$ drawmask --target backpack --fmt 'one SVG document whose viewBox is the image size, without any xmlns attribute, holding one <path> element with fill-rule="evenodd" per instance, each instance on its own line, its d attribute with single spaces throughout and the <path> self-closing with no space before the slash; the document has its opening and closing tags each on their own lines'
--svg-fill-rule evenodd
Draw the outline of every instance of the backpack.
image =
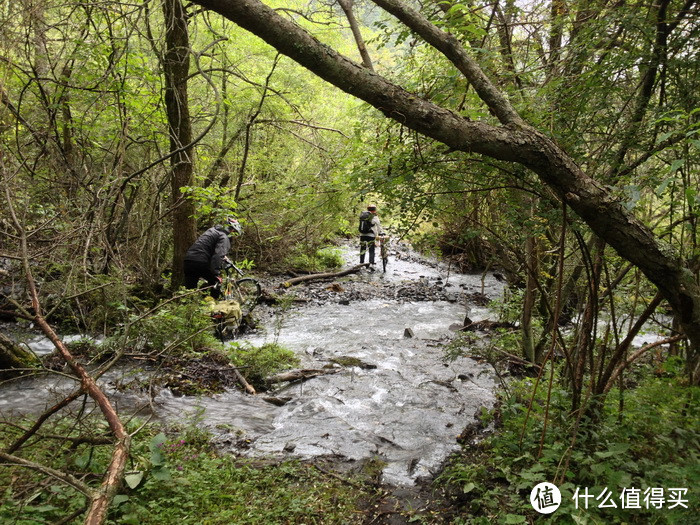
<svg viewBox="0 0 700 525">
<path fill-rule="evenodd" d="M 372 233 L 372 222 L 373 218 L 371 213 L 368 211 L 364 211 L 360 214 L 359 221 L 359 232 L 362 234 L 367 234 Z"/>
</svg>

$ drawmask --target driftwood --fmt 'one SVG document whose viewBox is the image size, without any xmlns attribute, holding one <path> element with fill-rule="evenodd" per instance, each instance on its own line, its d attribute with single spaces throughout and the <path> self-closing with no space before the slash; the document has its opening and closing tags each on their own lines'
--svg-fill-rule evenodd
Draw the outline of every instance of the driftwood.
<svg viewBox="0 0 700 525">
<path fill-rule="evenodd" d="M 0 333 L 0 370 L 7 369 L 24 369 L 38 366 L 40 363 L 38 358 L 30 351 L 24 348 L 2 333 Z"/>
<path fill-rule="evenodd" d="M 293 398 L 289 397 L 285 397 L 267 396 L 263 396 L 262 398 L 263 400 L 276 406 L 283 406 Z"/>
<path fill-rule="evenodd" d="M 248 394 L 255 395 L 256 391 L 252 385 L 250 385 L 238 369 L 234 367 L 233 369 L 235 374 L 238 381 Z"/>
<path fill-rule="evenodd" d="M 359 272 L 363 268 L 368 267 L 370 263 L 363 263 L 365 264 L 360 264 L 339 272 L 328 272 L 312 274 L 296 277 L 282 283 L 280 286 L 287 288 L 300 283 L 314 281 L 336 278 Z"/>
<path fill-rule="evenodd" d="M 271 384 L 309 379 L 323 375 L 334 374 L 341 370 L 337 368 L 328 368 L 324 369 L 303 369 L 295 370 L 274 375 L 266 378 L 266 382 Z"/>
<path fill-rule="evenodd" d="M 487 319 L 479 321 L 473 322 L 467 317 L 465 319 L 464 326 L 458 330 L 461 331 L 492 331 L 498 329 L 515 329 L 516 327 L 513 323 L 493 321 Z"/>
</svg>

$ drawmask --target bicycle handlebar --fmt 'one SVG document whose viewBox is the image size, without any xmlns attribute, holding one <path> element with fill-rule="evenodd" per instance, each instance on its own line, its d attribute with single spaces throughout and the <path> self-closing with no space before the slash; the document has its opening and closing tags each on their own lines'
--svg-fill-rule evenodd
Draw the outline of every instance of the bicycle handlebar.
<svg viewBox="0 0 700 525">
<path fill-rule="evenodd" d="M 243 271 L 234 264 L 228 257 L 224 257 L 224 262 L 225 264 L 223 268 L 224 271 L 227 271 L 231 269 L 235 269 L 237 273 L 241 276 L 245 275 L 244 274 Z"/>
</svg>

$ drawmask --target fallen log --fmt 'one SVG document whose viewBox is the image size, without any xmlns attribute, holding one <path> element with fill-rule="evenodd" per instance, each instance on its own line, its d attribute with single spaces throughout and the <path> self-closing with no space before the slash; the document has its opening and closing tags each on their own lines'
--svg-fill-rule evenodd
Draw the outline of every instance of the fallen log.
<svg viewBox="0 0 700 525">
<path fill-rule="evenodd" d="M 305 380 L 324 375 L 335 374 L 341 370 L 337 368 L 329 368 L 325 369 L 302 369 L 285 372 L 266 378 L 266 382 L 271 384 L 278 383 Z"/>
<path fill-rule="evenodd" d="M 17 369 L 24 369 L 36 367 L 40 365 L 39 359 L 29 350 L 24 348 L 2 333 L 0 333 L 0 370 Z"/>
<path fill-rule="evenodd" d="M 262 398 L 263 400 L 276 406 L 283 406 L 293 398 L 289 397 L 285 397 L 267 396 L 263 396 Z"/>
<path fill-rule="evenodd" d="M 331 279 L 345 276 L 350 274 L 359 272 L 363 268 L 368 267 L 370 263 L 363 263 L 365 264 L 360 264 L 339 272 L 328 272 L 305 275 L 293 278 L 281 283 L 280 287 L 287 288 L 299 283 L 304 282 L 316 281 L 320 280 Z"/>
<path fill-rule="evenodd" d="M 237 368 L 233 367 L 234 372 L 238 381 L 248 394 L 255 395 L 256 391 L 252 385 L 251 386 Z"/>
</svg>

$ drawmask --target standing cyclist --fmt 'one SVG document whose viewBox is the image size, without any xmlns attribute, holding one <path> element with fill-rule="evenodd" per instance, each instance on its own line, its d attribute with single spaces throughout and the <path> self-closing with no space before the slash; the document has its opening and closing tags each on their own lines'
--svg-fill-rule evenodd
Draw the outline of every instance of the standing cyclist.
<svg viewBox="0 0 700 525">
<path fill-rule="evenodd" d="M 360 223 L 359 227 L 360 235 L 360 263 L 364 265 L 365 253 L 369 250 L 369 261 L 370 269 L 374 270 L 375 258 L 375 251 L 376 237 L 385 235 L 377 214 L 377 209 L 375 205 L 369 205 L 366 210 L 360 214 Z"/>
<path fill-rule="evenodd" d="M 231 246 L 231 237 L 242 234 L 242 227 L 236 219 L 228 218 L 224 226 L 218 225 L 208 229 L 196 240 L 188 250 L 184 259 L 184 266 L 185 288 L 190 289 L 195 289 L 200 278 L 204 278 L 211 289 L 211 296 L 218 300 L 221 293 L 217 285 L 221 280 L 219 275 L 227 260 L 226 256 Z"/>
</svg>

